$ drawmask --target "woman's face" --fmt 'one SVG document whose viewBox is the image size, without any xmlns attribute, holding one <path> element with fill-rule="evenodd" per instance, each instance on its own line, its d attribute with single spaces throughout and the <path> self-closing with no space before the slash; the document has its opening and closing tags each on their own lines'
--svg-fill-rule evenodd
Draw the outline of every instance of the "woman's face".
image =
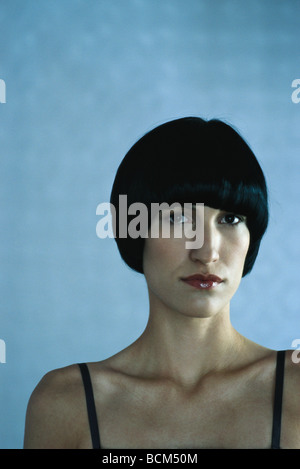
<svg viewBox="0 0 300 469">
<path fill-rule="evenodd" d="M 154 238 L 149 237 L 145 239 L 143 262 L 144 272 L 150 294 L 150 306 L 167 308 L 185 315 L 193 317 L 211 317 L 220 312 L 229 310 L 229 302 L 239 286 L 250 241 L 250 234 L 246 224 L 246 218 L 237 214 L 204 206 L 204 215 L 201 219 L 203 224 L 204 240 L 202 247 L 187 249 L 186 244 L 187 239 L 184 234 L 180 238 L 172 236 L 172 230 L 179 224 L 188 231 L 194 222 L 197 209 L 190 216 L 179 209 L 174 211 L 171 217 L 171 233 L 169 238 L 162 237 Z M 170 212 L 164 212 L 152 222 L 161 226 L 170 221 Z M 213 277 L 209 278 L 208 275 L 218 276 L 219 280 Z"/>
</svg>

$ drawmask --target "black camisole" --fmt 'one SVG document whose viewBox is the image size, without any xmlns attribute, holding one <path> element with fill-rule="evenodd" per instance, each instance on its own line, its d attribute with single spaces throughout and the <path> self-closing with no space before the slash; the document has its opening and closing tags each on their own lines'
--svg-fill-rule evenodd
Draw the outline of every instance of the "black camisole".
<svg viewBox="0 0 300 469">
<path fill-rule="evenodd" d="M 277 356 L 275 382 L 275 390 L 273 410 L 273 419 L 272 432 L 271 449 L 280 449 L 281 418 L 282 412 L 282 401 L 283 393 L 284 373 L 285 351 L 278 351 Z M 80 363 L 79 366 L 81 372 L 85 393 L 88 416 L 93 449 L 101 449 L 101 445 L 99 429 L 95 404 L 93 389 L 88 367 L 86 363 Z"/>
</svg>

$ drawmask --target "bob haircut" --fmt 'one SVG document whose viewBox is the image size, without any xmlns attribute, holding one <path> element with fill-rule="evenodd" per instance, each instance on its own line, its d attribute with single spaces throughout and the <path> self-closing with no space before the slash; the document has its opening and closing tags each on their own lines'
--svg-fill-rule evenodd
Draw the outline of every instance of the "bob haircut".
<svg viewBox="0 0 300 469">
<path fill-rule="evenodd" d="M 125 238 L 118 237 L 119 195 L 127 195 L 127 205 L 140 201 L 146 205 L 149 213 L 151 203 L 202 203 L 213 208 L 224 210 L 247 217 L 246 221 L 250 234 L 250 242 L 244 266 L 243 277 L 251 271 L 259 250 L 260 243 L 268 224 L 268 198 L 265 178 L 261 168 L 253 152 L 237 131 L 226 123 L 217 119 L 205 120 L 198 117 L 185 117 L 166 122 L 147 133 L 135 143 L 125 156 L 118 169 L 113 185 L 110 202 L 114 205 L 116 212 L 114 231 L 115 239 L 122 258 L 128 266 L 138 272 L 143 273 L 143 258 L 144 238 L 140 237 L 134 239 L 129 236 Z M 128 215 L 128 226 L 130 219 Z"/>
</svg>

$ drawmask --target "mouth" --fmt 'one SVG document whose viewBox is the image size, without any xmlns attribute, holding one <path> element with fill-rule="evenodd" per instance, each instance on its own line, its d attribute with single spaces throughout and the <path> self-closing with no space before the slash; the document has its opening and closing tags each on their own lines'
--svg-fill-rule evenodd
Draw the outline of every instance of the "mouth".
<svg viewBox="0 0 300 469">
<path fill-rule="evenodd" d="M 208 275 L 196 274 L 191 276 L 180 279 L 189 285 L 199 290 L 210 290 L 215 288 L 219 286 L 223 281 L 220 277 L 213 275 Z"/>
</svg>

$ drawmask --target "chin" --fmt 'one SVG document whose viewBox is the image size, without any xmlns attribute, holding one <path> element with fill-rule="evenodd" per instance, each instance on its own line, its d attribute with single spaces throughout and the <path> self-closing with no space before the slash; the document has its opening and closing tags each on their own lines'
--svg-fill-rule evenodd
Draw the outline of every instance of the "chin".
<svg viewBox="0 0 300 469">
<path fill-rule="evenodd" d="M 194 305 L 190 305 L 190 307 L 186 306 L 186 307 L 179 311 L 182 314 L 187 317 L 208 319 L 216 316 L 220 314 L 229 310 L 228 305 L 213 305 L 209 304 L 203 305 L 204 304 L 198 305 L 192 304 Z"/>
</svg>

